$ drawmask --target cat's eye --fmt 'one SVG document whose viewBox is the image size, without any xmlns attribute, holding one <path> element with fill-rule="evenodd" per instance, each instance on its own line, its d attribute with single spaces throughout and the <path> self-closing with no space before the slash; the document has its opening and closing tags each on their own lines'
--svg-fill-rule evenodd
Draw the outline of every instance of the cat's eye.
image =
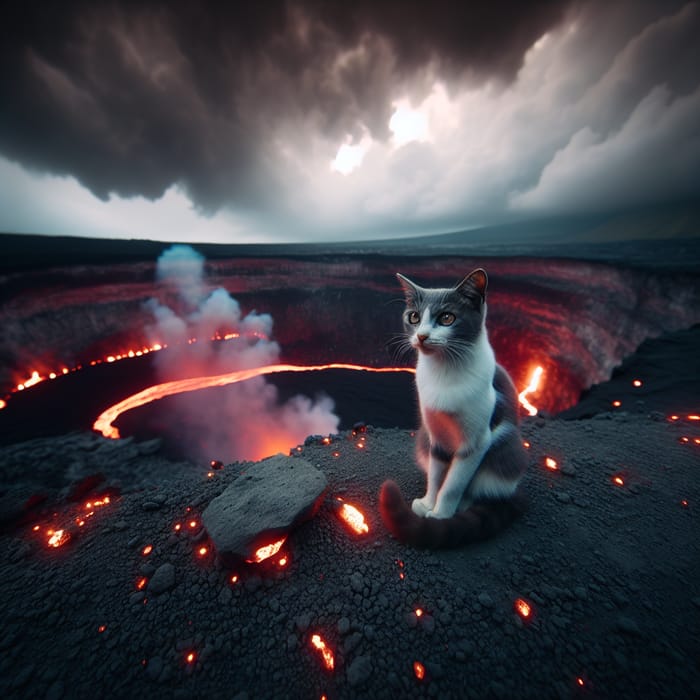
<svg viewBox="0 0 700 700">
<path fill-rule="evenodd" d="M 410 311 L 412 312 L 408 312 L 406 317 L 408 322 L 409 323 L 413 325 L 417 324 L 420 320 L 420 316 L 418 312 L 416 311 Z"/>
<path fill-rule="evenodd" d="M 456 319 L 455 313 L 447 312 L 443 312 L 439 314 L 437 319 L 438 323 L 443 326 L 449 326 L 453 324 Z"/>
</svg>

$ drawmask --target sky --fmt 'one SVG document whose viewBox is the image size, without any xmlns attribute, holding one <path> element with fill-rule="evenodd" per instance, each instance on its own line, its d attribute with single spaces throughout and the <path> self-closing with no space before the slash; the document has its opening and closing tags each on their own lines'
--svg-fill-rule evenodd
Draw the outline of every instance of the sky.
<svg viewBox="0 0 700 700">
<path fill-rule="evenodd" d="M 240 243 L 377 239 L 451 231 L 528 219 L 631 209 L 700 197 L 700 1 L 622 0 L 448 2 L 277 0 L 255 3 L 119 2 L 12 2 L 5 3 L 0 38 L 0 231 L 170 241 Z"/>
</svg>

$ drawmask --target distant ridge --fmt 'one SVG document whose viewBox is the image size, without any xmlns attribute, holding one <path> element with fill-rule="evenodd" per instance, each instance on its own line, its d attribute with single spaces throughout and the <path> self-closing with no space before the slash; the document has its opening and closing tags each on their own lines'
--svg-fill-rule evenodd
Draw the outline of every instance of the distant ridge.
<svg viewBox="0 0 700 700">
<path fill-rule="evenodd" d="M 431 255 L 569 257 L 600 259 L 611 257 L 618 260 L 632 256 L 639 262 L 651 261 L 650 246 L 640 246 L 647 252 L 640 259 L 636 244 L 642 242 L 665 247 L 674 246 L 680 263 L 689 250 L 691 259 L 695 259 L 700 239 L 700 202 L 693 201 L 653 207 L 625 212 L 522 221 L 440 234 L 388 239 L 309 243 L 243 244 L 189 243 L 209 259 L 240 257 L 304 257 L 324 255 Z M 71 265 L 125 264 L 139 262 L 153 262 L 172 242 L 135 239 L 110 239 L 24 234 L 0 233 L 0 272 L 21 271 Z"/>
</svg>

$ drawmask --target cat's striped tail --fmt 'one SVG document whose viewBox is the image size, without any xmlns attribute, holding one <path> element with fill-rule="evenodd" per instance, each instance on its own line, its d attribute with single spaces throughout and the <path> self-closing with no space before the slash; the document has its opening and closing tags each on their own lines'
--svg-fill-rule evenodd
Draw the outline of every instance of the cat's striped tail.
<svg viewBox="0 0 700 700">
<path fill-rule="evenodd" d="M 524 512 L 524 500 L 520 495 L 508 500 L 493 500 L 477 502 L 464 512 L 447 519 L 427 518 L 417 515 L 405 501 L 397 484 L 389 479 L 381 487 L 379 503 L 381 516 L 387 528 L 398 540 L 418 548 L 453 548 L 488 539 L 503 530 Z"/>
</svg>

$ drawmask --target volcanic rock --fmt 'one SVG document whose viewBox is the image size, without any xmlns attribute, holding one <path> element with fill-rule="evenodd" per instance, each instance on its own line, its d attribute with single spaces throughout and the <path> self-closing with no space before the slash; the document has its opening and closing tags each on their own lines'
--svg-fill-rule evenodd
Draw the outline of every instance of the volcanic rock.
<svg viewBox="0 0 700 700">
<path fill-rule="evenodd" d="M 253 561 L 258 548 L 281 539 L 298 523 L 313 516 L 319 508 L 327 486 L 327 477 L 303 458 L 291 458 L 280 454 L 259 462 L 246 469 L 246 476 L 235 481 L 221 494 L 212 500 L 202 515 L 202 520 L 223 564 L 235 564 L 240 558 Z"/>
</svg>

